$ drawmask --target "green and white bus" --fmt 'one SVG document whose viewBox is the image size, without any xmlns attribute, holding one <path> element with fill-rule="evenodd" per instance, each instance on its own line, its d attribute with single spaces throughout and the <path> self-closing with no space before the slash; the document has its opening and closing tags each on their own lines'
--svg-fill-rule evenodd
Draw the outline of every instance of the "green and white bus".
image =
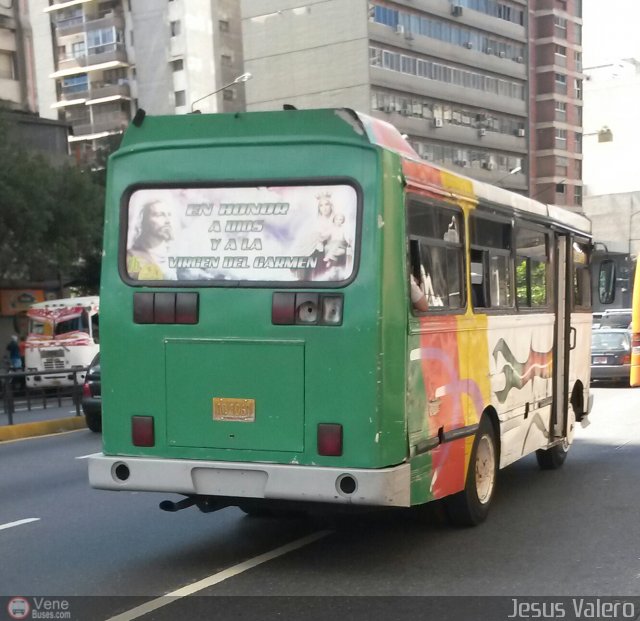
<svg viewBox="0 0 640 621">
<path fill-rule="evenodd" d="M 185 499 L 160 505 L 170 511 L 194 504 L 204 512 L 235 505 L 250 513 L 281 503 L 411 507 L 441 498 L 454 524 L 477 524 L 486 518 L 495 489 L 497 470 L 534 451 L 543 469 L 563 465 L 576 425 L 590 409 L 590 222 L 580 215 L 451 173 L 422 160 L 391 124 L 345 109 L 146 117 L 139 113 L 109 165 L 101 293 L 103 452 L 89 459 L 89 477 L 94 488 L 177 493 Z M 420 311 L 410 300 L 415 287 L 424 298 Z"/>
</svg>

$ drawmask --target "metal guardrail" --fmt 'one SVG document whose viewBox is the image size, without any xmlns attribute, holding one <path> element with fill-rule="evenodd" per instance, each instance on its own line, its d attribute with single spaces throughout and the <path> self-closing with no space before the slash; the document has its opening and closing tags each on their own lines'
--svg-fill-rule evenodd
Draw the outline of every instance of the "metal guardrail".
<svg viewBox="0 0 640 621">
<path fill-rule="evenodd" d="M 20 392 L 18 385 L 22 379 L 23 395 L 26 399 L 28 411 L 32 409 L 32 401 L 42 401 L 44 409 L 47 409 L 47 400 L 57 400 L 58 407 L 62 407 L 62 398 L 71 397 L 75 406 L 77 416 L 81 415 L 80 409 L 82 393 L 82 384 L 78 383 L 78 373 L 88 373 L 88 367 L 56 369 L 54 374 L 50 371 L 27 372 L 23 371 L 0 371 L 0 388 L 2 399 L 3 411 L 8 417 L 8 425 L 14 425 L 15 401 Z M 73 375 L 73 386 L 46 388 L 36 388 L 30 389 L 26 387 L 26 378 L 32 376 L 47 376 L 61 374 Z M 39 393 L 38 397 L 34 393 Z"/>
</svg>

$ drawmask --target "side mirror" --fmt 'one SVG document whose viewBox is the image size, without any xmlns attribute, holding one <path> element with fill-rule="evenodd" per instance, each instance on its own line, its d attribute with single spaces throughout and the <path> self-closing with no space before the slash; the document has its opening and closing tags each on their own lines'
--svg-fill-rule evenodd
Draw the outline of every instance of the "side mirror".
<svg viewBox="0 0 640 621">
<path fill-rule="evenodd" d="M 612 260 L 608 259 L 603 261 L 600 265 L 598 284 L 598 290 L 600 303 L 607 305 L 613 303 L 615 298 L 616 282 L 616 263 Z"/>
</svg>

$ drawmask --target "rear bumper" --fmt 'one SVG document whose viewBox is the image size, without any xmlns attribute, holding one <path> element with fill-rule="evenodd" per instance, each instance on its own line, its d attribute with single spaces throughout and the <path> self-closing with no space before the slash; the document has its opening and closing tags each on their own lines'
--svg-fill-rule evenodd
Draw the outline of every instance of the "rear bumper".
<svg viewBox="0 0 640 621">
<path fill-rule="evenodd" d="M 594 380 L 627 379 L 630 377 L 630 365 L 613 365 L 591 366 L 591 379 Z"/>
<path fill-rule="evenodd" d="M 96 454 L 88 459 L 89 479 L 92 487 L 101 489 L 133 491 L 147 491 L 221 497 L 249 498 L 342 504 L 409 507 L 410 503 L 410 465 L 406 464 L 384 469 L 362 469 L 256 463 L 183 460 L 134 457 L 115 457 Z M 355 491 L 349 494 L 342 491 L 339 486 L 340 482 L 346 475 L 352 477 L 356 483 Z M 116 469 L 120 474 L 125 469 L 120 466 L 125 466 L 129 474 L 124 482 L 116 474 Z"/>
</svg>

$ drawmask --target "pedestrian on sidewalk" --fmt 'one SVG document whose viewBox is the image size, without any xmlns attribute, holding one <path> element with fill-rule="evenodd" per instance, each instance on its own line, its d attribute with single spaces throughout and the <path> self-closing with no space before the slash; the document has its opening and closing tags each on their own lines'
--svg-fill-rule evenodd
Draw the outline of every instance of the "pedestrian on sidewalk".
<svg viewBox="0 0 640 621">
<path fill-rule="evenodd" d="M 20 349 L 17 335 L 13 335 L 9 343 L 6 348 L 9 354 L 10 369 L 18 371 L 22 369 L 22 360 L 20 354 Z"/>
</svg>

